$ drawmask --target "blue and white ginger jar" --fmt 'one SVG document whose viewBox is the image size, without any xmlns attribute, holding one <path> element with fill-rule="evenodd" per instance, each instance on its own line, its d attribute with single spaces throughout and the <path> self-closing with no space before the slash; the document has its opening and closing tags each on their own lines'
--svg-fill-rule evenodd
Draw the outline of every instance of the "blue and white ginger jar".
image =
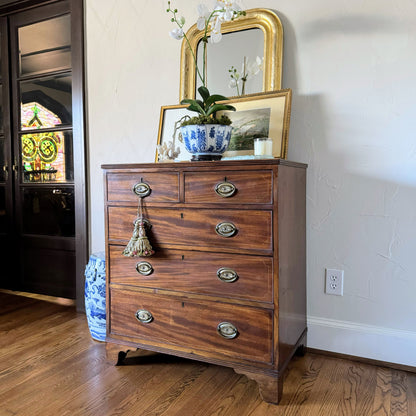
<svg viewBox="0 0 416 416">
<path fill-rule="evenodd" d="M 98 253 L 90 256 L 89 262 L 86 267 L 85 272 L 85 307 L 88 324 L 92 338 L 98 341 L 105 341 L 106 333 L 106 280 L 105 257 L 104 253 Z"/>
</svg>

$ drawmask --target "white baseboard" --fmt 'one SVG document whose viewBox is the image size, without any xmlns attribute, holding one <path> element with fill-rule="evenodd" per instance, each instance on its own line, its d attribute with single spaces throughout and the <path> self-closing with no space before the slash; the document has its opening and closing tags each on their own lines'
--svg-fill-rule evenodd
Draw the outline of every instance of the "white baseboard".
<svg viewBox="0 0 416 416">
<path fill-rule="evenodd" d="M 416 332 L 406 331 L 368 325 L 309 316 L 307 320 L 308 328 L 308 333 L 307 346 L 312 348 L 382 361 L 416 367 Z"/>
</svg>

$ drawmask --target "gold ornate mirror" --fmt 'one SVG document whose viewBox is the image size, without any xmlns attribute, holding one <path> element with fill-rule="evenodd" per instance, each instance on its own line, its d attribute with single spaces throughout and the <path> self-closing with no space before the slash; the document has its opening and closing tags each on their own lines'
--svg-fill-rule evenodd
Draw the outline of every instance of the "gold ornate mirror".
<svg viewBox="0 0 416 416">
<path fill-rule="evenodd" d="M 212 45 L 211 50 L 208 50 L 208 88 L 213 93 L 228 96 L 236 96 L 235 90 L 230 89 L 226 92 L 222 86 L 218 88 L 215 84 L 216 80 L 210 74 L 210 64 L 216 67 L 216 74 L 221 73 L 221 85 L 230 80 L 229 76 L 230 61 L 219 66 L 218 62 L 223 59 L 212 59 L 214 47 L 217 51 L 217 56 L 221 56 L 220 50 L 227 43 L 228 51 L 222 50 L 222 55 L 229 58 L 233 55 L 240 54 L 240 59 L 233 58 L 232 65 L 239 69 L 243 60 L 248 53 L 252 55 L 252 59 L 257 56 L 264 57 L 263 72 L 256 76 L 261 78 L 257 82 L 257 89 L 248 93 L 256 93 L 272 91 L 281 89 L 283 38 L 283 31 L 281 21 L 274 11 L 267 9 L 251 9 L 246 11 L 246 15 L 233 21 L 222 24 L 221 31 L 223 35 L 223 40 L 217 44 Z M 184 39 L 182 44 L 181 53 L 180 94 L 180 100 L 187 98 L 195 98 L 197 86 L 195 61 Z M 192 49 L 198 56 L 198 51 L 203 35 L 203 31 L 198 30 L 195 23 L 186 33 Z M 253 45 L 253 51 L 246 51 L 248 45 Z"/>
</svg>

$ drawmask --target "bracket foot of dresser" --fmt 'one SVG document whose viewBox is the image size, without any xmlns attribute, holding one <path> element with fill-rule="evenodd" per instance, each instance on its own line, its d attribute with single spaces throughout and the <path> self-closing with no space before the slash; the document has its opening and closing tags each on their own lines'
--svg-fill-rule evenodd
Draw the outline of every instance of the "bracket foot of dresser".
<svg viewBox="0 0 416 416">
<path fill-rule="evenodd" d="M 256 373 L 249 370 L 238 368 L 234 368 L 234 371 L 238 374 L 242 374 L 255 381 L 258 385 L 261 398 L 268 403 L 278 404 L 282 396 L 283 386 L 283 375 L 273 375 L 261 373 Z"/>
<path fill-rule="evenodd" d="M 117 344 L 107 342 L 106 345 L 106 357 L 108 362 L 114 365 L 122 365 L 130 349 L 127 348 Z"/>
</svg>

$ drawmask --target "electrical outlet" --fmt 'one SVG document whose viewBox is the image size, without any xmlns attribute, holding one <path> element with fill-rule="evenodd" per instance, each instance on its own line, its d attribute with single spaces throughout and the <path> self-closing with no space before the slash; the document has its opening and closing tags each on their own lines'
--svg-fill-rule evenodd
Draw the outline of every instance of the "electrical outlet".
<svg viewBox="0 0 416 416">
<path fill-rule="evenodd" d="M 326 286 L 325 290 L 326 294 L 334 295 L 343 296 L 344 270 L 330 269 L 326 269 Z"/>
</svg>

